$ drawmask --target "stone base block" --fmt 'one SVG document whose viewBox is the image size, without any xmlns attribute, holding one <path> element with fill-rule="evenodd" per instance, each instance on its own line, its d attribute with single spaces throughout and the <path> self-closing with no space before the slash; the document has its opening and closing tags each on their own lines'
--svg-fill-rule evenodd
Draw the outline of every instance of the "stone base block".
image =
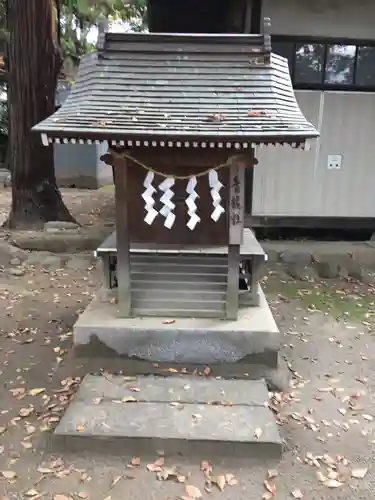
<svg viewBox="0 0 375 500">
<path fill-rule="evenodd" d="M 200 364 L 204 365 L 242 362 L 267 366 L 271 368 L 277 368 L 277 354 L 281 344 L 282 338 L 263 292 L 260 289 L 260 305 L 256 307 L 244 307 L 240 309 L 238 319 L 234 321 L 198 318 L 165 318 L 145 317 L 119 318 L 116 305 L 111 303 L 106 292 L 102 290 L 79 318 L 74 327 L 74 345 L 78 355 L 89 357 L 120 357 L 157 363 Z"/>
</svg>

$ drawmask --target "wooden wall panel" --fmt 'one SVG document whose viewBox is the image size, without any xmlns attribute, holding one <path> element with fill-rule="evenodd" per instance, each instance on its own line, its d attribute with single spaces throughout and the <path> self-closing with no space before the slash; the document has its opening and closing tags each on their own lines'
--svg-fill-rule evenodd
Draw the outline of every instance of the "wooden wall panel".
<svg viewBox="0 0 375 500">
<path fill-rule="evenodd" d="M 171 230 L 164 227 L 164 217 L 159 215 L 150 227 L 143 220 L 145 215 L 144 202 L 141 195 L 144 190 L 143 184 L 147 171 L 143 168 L 128 160 L 129 169 L 128 176 L 128 223 L 130 240 L 134 242 L 153 243 L 211 245 L 228 245 L 228 212 L 227 208 L 228 196 L 229 168 L 225 167 L 218 171 L 219 178 L 224 186 L 220 192 L 226 212 L 222 215 L 218 222 L 214 222 L 210 217 L 213 208 L 208 179 L 208 175 L 198 178 L 196 190 L 199 196 L 196 202 L 201 221 L 192 232 L 186 225 L 189 218 L 185 201 L 187 194 L 185 190 L 188 180 L 176 180 L 173 190 L 175 194 L 173 200 L 176 205 L 174 212 L 177 218 Z M 226 161 L 228 153 L 208 152 L 190 150 L 176 151 L 165 149 L 158 150 L 137 151 L 137 159 L 158 171 L 173 175 L 193 175 L 215 166 Z M 155 188 L 162 182 L 163 177 L 156 175 L 153 184 Z M 162 205 L 158 201 L 155 205 L 156 210 L 160 209 Z M 158 200 L 161 192 L 160 191 L 153 196 Z M 135 157 L 134 151 L 131 156 Z"/>
</svg>

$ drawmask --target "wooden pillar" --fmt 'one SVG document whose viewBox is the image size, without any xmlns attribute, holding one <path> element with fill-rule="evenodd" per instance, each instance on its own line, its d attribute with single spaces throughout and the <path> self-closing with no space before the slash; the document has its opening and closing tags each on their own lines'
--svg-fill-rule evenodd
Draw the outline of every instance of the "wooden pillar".
<svg viewBox="0 0 375 500">
<path fill-rule="evenodd" d="M 127 203 L 127 186 L 128 166 L 125 159 L 114 159 L 115 183 L 116 221 L 117 249 L 117 279 L 118 285 L 117 292 L 118 308 L 120 317 L 128 317 L 131 313 L 131 293 L 130 270 L 130 256 L 128 232 Z"/>
<path fill-rule="evenodd" d="M 228 271 L 227 284 L 226 307 L 226 318 L 229 320 L 236 320 L 238 315 L 239 299 L 239 277 L 240 255 L 240 247 L 243 240 L 244 218 L 245 170 L 247 163 L 243 156 L 234 156 L 229 161 L 230 166 L 229 185 L 229 235 L 228 258 Z"/>
</svg>

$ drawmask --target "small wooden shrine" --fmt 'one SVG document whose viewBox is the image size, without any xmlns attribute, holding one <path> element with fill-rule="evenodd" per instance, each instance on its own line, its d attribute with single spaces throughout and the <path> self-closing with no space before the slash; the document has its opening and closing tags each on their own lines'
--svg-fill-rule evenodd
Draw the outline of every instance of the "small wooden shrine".
<svg viewBox="0 0 375 500">
<path fill-rule="evenodd" d="M 97 51 L 83 58 L 75 87 L 64 105 L 53 115 L 34 127 L 46 146 L 56 143 L 96 143 L 107 141 L 109 148 L 104 160 L 114 168 L 116 207 L 116 232 L 101 245 L 97 252 L 105 262 L 105 287 L 116 294 L 118 317 L 193 318 L 216 318 L 236 321 L 241 308 L 261 307 L 260 267 L 266 256 L 250 228 L 244 228 L 244 200 L 251 192 L 245 193 L 245 170 L 251 172 L 257 162 L 254 153 L 258 147 L 284 145 L 306 149 L 309 140 L 318 136 L 316 129 L 304 118 L 296 102 L 286 59 L 271 53 L 268 19 L 263 33 L 258 35 L 148 34 L 101 33 Z"/>
<path fill-rule="evenodd" d="M 116 231 L 96 251 L 104 261 L 105 285 L 74 325 L 73 340 L 77 355 L 99 357 L 100 369 L 104 357 L 110 358 L 109 370 L 116 373 L 115 358 L 119 358 L 121 373 L 179 373 L 176 377 L 137 377 L 135 382 L 142 398 L 136 400 L 123 375 L 108 377 L 86 375 L 78 392 L 55 431 L 55 436 L 77 439 L 81 450 L 84 446 L 83 438 L 99 438 L 100 447 L 106 449 L 112 439 L 121 444 L 121 449 L 131 441 L 153 453 L 158 449 L 196 452 L 199 445 L 215 454 L 251 453 L 249 446 L 271 453 L 282 451 L 282 442 L 274 416 L 266 404 L 269 390 L 287 390 L 277 358 L 282 338 L 260 286 L 261 267 L 266 255 L 251 229 L 245 227 L 245 196 L 253 195 L 244 180 L 251 178 L 256 161 L 254 154 L 258 147 L 285 144 L 306 149 L 308 140 L 318 135 L 314 127 L 306 121 L 295 100 L 286 60 L 272 53 L 267 28 L 263 35 L 194 35 L 101 33 L 97 52 L 88 55 L 82 60 L 76 86 L 63 106 L 51 117 L 33 128 L 41 134 L 43 144 L 108 142 L 108 152 L 103 158 L 114 170 L 116 207 Z M 181 378 L 180 374 L 204 366 L 230 377 L 234 375 L 248 379 L 242 381 L 195 377 Z"/>
</svg>

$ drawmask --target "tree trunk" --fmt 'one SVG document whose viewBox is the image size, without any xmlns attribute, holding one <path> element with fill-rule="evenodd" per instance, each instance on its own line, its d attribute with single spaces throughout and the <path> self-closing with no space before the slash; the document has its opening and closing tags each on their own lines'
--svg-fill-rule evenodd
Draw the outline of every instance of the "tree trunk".
<svg viewBox="0 0 375 500">
<path fill-rule="evenodd" d="M 11 228 L 25 229 L 42 227 L 46 221 L 56 220 L 65 221 L 74 221 L 64 203 L 57 187 L 54 169 L 53 146 L 46 147 L 42 145 L 40 134 L 31 132 L 32 126 L 46 118 L 55 111 L 55 94 L 58 76 L 61 66 L 61 58 L 55 34 L 53 14 L 53 0 L 8 0 L 9 58 L 9 69 L 10 157 L 12 177 L 12 203 L 10 215 L 5 225 Z"/>
</svg>

